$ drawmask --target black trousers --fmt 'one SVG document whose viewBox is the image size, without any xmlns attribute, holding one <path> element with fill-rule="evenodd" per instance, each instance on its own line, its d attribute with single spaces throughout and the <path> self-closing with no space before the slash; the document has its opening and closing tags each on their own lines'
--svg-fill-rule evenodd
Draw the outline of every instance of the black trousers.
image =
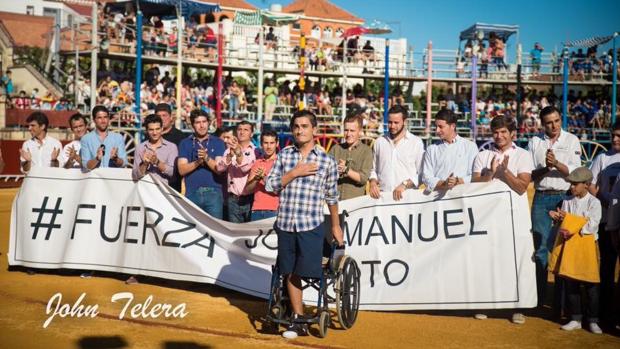
<svg viewBox="0 0 620 349">
<path fill-rule="evenodd" d="M 563 279 L 566 286 L 567 296 L 572 320 L 581 321 L 583 316 L 584 310 L 585 309 L 587 317 L 590 322 L 598 322 L 599 306 L 599 285 L 595 283 L 591 283 L 567 279 Z M 587 297 L 586 307 L 584 308 L 582 304 L 582 300 L 581 285 L 585 289 L 586 299 Z"/>
<path fill-rule="evenodd" d="M 600 314 L 603 319 L 611 321 L 620 319 L 613 319 L 614 315 L 614 311 L 620 305 L 614 296 L 615 282 L 615 270 L 618 259 L 618 251 L 614 248 L 610 232 L 605 231 L 603 223 L 599 228 L 599 241 L 598 239 L 600 255 L 600 275 L 601 279 L 600 290 Z"/>
</svg>

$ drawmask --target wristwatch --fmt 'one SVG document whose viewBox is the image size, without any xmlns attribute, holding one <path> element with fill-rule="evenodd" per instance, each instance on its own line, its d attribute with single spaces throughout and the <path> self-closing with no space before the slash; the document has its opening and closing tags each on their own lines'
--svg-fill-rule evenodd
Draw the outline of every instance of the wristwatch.
<svg viewBox="0 0 620 349">
<path fill-rule="evenodd" d="M 406 188 L 404 189 L 408 189 L 409 187 L 409 183 L 408 183 L 409 181 L 408 180 L 404 180 L 401 184 Z"/>
</svg>

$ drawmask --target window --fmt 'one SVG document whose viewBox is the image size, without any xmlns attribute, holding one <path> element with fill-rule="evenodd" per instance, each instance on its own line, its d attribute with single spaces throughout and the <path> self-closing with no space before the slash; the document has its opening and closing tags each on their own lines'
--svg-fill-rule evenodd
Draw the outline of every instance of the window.
<svg viewBox="0 0 620 349">
<path fill-rule="evenodd" d="M 342 28 L 338 28 L 336 31 L 336 36 L 338 37 L 343 36 L 341 35 L 345 32 L 344 31 Z"/>
<path fill-rule="evenodd" d="M 321 36 L 321 29 L 318 25 L 314 25 L 311 32 L 311 37 L 319 39 Z"/>
<path fill-rule="evenodd" d="M 326 27 L 323 32 L 323 37 L 326 38 L 331 38 L 333 33 L 333 31 L 331 27 Z"/>
<path fill-rule="evenodd" d="M 27 6 L 26 13 L 28 15 L 34 15 L 34 6 Z"/>
</svg>

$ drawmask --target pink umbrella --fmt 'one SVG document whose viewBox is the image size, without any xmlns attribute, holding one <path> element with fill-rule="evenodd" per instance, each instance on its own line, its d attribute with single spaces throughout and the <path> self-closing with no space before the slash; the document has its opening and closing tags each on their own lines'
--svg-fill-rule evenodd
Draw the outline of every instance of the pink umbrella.
<svg viewBox="0 0 620 349">
<path fill-rule="evenodd" d="M 357 27 L 349 28 L 344 31 L 344 33 L 340 36 L 343 38 L 348 38 L 354 36 L 358 36 L 366 34 L 382 34 L 391 33 L 391 30 L 387 28 L 372 28 L 359 26 Z"/>
</svg>

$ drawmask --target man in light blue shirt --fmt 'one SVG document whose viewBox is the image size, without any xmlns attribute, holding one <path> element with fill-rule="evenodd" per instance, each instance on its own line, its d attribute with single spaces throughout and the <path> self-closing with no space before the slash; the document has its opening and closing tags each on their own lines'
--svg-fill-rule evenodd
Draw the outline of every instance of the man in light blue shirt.
<svg viewBox="0 0 620 349">
<path fill-rule="evenodd" d="M 436 134 L 440 138 L 440 142 L 429 146 L 426 151 L 423 162 L 422 173 L 422 181 L 426 187 L 426 191 L 430 192 L 434 190 L 448 190 L 459 184 L 469 183 L 471 180 L 473 163 L 475 158 L 478 153 L 478 148 L 474 142 L 458 136 L 456 129 L 457 117 L 450 109 L 443 109 L 438 112 L 435 118 Z"/>
<path fill-rule="evenodd" d="M 122 136 L 118 133 L 109 131 L 108 128 L 110 121 L 110 117 L 109 112 L 106 107 L 100 105 L 93 107 L 92 115 L 96 128 L 84 136 L 81 140 L 81 144 L 80 155 L 82 159 L 83 167 L 89 171 L 99 167 L 123 167 L 127 165 L 127 158 L 124 140 Z"/>
</svg>

